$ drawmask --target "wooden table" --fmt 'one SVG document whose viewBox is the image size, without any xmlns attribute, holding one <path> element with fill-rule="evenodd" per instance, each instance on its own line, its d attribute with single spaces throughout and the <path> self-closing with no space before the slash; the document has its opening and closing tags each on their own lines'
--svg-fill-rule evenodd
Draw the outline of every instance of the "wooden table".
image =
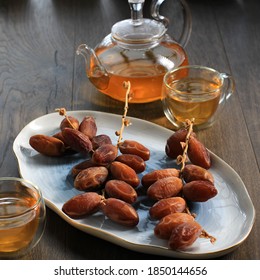
<svg viewBox="0 0 260 280">
<path fill-rule="evenodd" d="M 0 5 L 0 176 L 19 176 L 17 161 L 12 150 L 13 141 L 24 126 L 35 118 L 53 112 L 58 107 L 65 107 L 69 110 L 94 110 L 122 114 L 122 103 L 114 100 L 98 92 L 86 78 L 83 59 L 75 55 L 77 46 L 85 42 L 94 47 L 106 35 L 110 33 L 110 28 L 115 22 L 130 17 L 127 0 L 86 0 L 82 1 L 56 0 L 7 0 L 2 0 Z M 259 49 L 260 35 L 260 19 L 259 14 L 260 2 L 256 0 L 238 1 L 217 0 L 213 1 L 198 0 L 194 1 L 188 0 L 192 14 L 193 28 L 190 40 L 186 48 L 191 64 L 199 64 L 209 66 L 232 74 L 236 82 L 236 91 L 213 127 L 198 133 L 199 139 L 212 151 L 233 167 L 243 180 L 252 199 L 256 212 L 256 222 L 250 235 L 240 247 L 221 259 L 260 259 L 260 224 L 259 220 L 260 176 L 259 170 L 260 160 L 260 131 L 259 110 L 260 98 L 259 89 L 260 53 Z M 161 257 L 134 252 L 89 235 L 76 229 L 69 225 L 51 210 L 47 208 L 47 226 L 41 242 L 22 259 L 156 259 Z M 160 101 L 148 104 L 130 105 L 128 116 L 138 117 L 171 129 L 171 125 L 163 115 Z M 168 0 L 163 5 L 161 13 L 167 15 L 172 23 L 169 32 L 178 33 L 179 13 L 175 14 L 172 5 L 176 2 Z M 145 16 L 148 16 L 150 0 L 145 3 Z"/>
</svg>

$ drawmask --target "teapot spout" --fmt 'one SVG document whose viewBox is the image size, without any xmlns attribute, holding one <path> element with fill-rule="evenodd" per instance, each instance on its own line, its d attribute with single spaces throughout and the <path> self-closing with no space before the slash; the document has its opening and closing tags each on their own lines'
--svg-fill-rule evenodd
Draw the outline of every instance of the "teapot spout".
<svg viewBox="0 0 260 280">
<path fill-rule="evenodd" d="M 89 79 L 97 89 L 101 90 L 105 90 L 108 86 L 109 80 L 109 76 L 106 70 L 101 63 L 94 50 L 87 45 L 86 44 L 82 44 L 78 46 L 76 53 L 77 55 L 81 55 L 84 57 L 86 69 L 86 74 Z"/>
</svg>

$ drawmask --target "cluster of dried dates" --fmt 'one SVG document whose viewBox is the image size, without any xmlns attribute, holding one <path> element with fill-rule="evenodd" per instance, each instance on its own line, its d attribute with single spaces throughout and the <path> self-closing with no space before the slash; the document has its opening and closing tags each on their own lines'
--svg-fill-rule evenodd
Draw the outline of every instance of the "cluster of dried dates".
<svg viewBox="0 0 260 280">
<path fill-rule="evenodd" d="M 72 218 L 80 218 L 97 212 L 102 211 L 106 217 L 119 224 L 130 227 L 136 226 L 139 222 L 139 216 L 133 205 L 137 200 L 138 196 L 137 188 L 142 188 L 153 204 L 149 210 L 150 218 L 159 221 L 155 227 L 154 232 L 157 237 L 168 240 L 169 247 L 174 250 L 183 249 L 192 244 L 199 236 L 208 236 L 204 230 L 196 221 L 193 215 L 188 211 L 187 202 L 202 202 L 212 198 L 218 193 L 214 185 L 214 178 L 208 170 L 211 165 L 210 155 L 205 147 L 196 137 L 195 133 L 184 128 L 174 133 L 167 141 L 165 151 L 168 157 L 175 159 L 184 154 L 184 144 L 186 143 L 186 150 L 190 163 L 183 165 L 183 169 L 170 168 L 152 171 L 142 176 L 138 175 L 146 170 L 146 161 L 150 159 L 150 150 L 135 140 L 125 140 L 114 145 L 108 135 L 104 134 L 97 135 L 97 126 L 94 117 L 87 116 L 80 122 L 72 116 L 66 116 L 60 124 L 60 132 L 52 136 L 40 135 L 35 135 L 30 138 L 30 145 L 41 154 L 49 156 L 63 156 L 69 151 L 81 153 L 87 159 L 72 168 L 71 172 L 74 179 L 74 188 L 84 192 L 73 197 L 63 204 L 62 211 Z"/>
</svg>

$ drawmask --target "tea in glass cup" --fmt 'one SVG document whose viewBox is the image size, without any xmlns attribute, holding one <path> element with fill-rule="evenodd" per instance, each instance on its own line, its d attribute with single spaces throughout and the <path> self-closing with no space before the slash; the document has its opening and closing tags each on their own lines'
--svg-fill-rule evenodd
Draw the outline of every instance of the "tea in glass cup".
<svg viewBox="0 0 260 280">
<path fill-rule="evenodd" d="M 163 109 L 166 116 L 176 129 L 179 129 L 184 124 L 187 119 L 194 119 L 194 127 L 198 129 L 203 129 L 212 125 L 216 119 L 217 113 L 223 107 L 225 102 L 231 95 L 234 91 L 234 80 L 228 73 L 220 73 L 213 69 L 203 66 L 191 65 L 189 66 L 180 67 L 165 74 L 162 90 L 162 97 Z"/>
<path fill-rule="evenodd" d="M 36 245 L 39 241 L 43 233 L 45 225 L 45 214 L 46 216 L 45 205 L 40 190 L 31 183 L 23 179 L 10 177 L 0 178 L 0 258 L 7 258 L 16 257 L 25 253 Z"/>
</svg>

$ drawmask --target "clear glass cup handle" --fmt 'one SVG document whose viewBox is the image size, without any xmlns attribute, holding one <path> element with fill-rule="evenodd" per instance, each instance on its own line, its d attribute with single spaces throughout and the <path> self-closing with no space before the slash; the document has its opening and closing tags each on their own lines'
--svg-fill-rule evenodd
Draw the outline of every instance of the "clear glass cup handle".
<svg viewBox="0 0 260 280">
<path fill-rule="evenodd" d="M 230 98 L 230 96 L 234 93 L 235 89 L 235 83 L 233 78 L 230 74 L 224 73 L 222 73 L 220 74 L 224 81 L 226 81 L 227 85 L 226 86 L 225 93 L 226 91 L 225 98 L 226 100 Z"/>
<path fill-rule="evenodd" d="M 192 27 L 192 23 L 191 12 L 186 0 L 180 0 L 181 4 L 183 8 L 183 19 L 184 17 L 183 29 L 179 39 L 178 40 L 179 43 L 184 47 L 186 46 L 189 40 L 191 33 Z M 166 0 L 152 0 L 151 7 L 151 15 L 154 19 L 159 21 L 163 23 L 167 29 L 169 23 L 169 19 L 159 14 L 159 12 L 161 4 Z"/>
</svg>

